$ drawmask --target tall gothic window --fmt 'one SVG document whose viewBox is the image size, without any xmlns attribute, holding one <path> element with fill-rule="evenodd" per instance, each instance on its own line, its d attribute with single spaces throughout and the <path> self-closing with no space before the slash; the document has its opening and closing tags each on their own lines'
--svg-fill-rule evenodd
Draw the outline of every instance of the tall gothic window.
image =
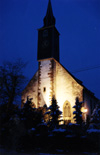
<svg viewBox="0 0 100 155">
<path fill-rule="evenodd" d="M 64 116 L 65 117 L 71 117 L 71 111 L 70 104 L 69 103 L 65 103 L 63 108 Z"/>
</svg>

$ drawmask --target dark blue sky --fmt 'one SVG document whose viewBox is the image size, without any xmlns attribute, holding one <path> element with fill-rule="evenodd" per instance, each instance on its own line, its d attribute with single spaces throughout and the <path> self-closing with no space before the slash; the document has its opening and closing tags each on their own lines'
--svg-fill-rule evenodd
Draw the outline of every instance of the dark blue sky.
<svg viewBox="0 0 100 155">
<path fill-rule="evenodd" d="M 53 9 L 53 12 L 56 19 L 56 26 L 60 34 L 60 61 L 63 66 L 67 68 L 70 72 L 90 67 L 100 66 L 100 0 L 51 0 Z M 37 55 L 37 42 L 38 36 L 37 29 L 43 26 L 43 19 L 46 13 L 47 8 L 48 0 L 0 0 L 0 66 L 4 60 L 8 60 L 13 61 L 21 57 L 24 61 L 29 62 L 25 72 L 29 79 L 34 75 L 38 68 Z M 83 81 L 83 84 L 90 90 L 95 93 L 96 97 L 100 98 L 100 67 L 94 69 L 88 70 L 81 72 L 73 73 L 73 75 Z"/>
</svg>

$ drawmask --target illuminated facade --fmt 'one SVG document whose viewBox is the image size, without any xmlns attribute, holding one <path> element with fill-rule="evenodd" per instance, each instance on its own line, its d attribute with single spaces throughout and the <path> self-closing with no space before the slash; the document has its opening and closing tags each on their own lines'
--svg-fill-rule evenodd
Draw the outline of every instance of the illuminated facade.
<svg viewBox="0 0 100 155">
<path fill-rule="evenodd" d="M 97 100 L 93 94 L 88 89 L 84 87 L 81 81 L 77 79 L 66 69 L 59 63 L 59 33 L 56 28 L 55 25 L 55 19 L 53 15 L 51 4 L 50 0 L 49 0 L 48 7 L 46 15 L 44 19 L 44 26 L 38 30 L 38 57 L 37 55 L 39 66 L 38 70 L 24 90 L 23 89 L 22 96 L 22 108 L 27 99 L 27 96 L 32 99 L 33 104 L 37 107 L 42 107 L 46 103 L 48 107 L 51 103 L 51 100 L 54 95 L 62 112 L 63 112 L 63 119 L 68 121 L 69 122 L 74 122 L 73 117 L 73 113 L 74 109 L 72 107 L 74 106 L 76 97 L 78 97 L 79 101 L 83 101 L 83 106 L 88 109 L 88 115 L 91 115 L 97 101 Z"/>
</svg>

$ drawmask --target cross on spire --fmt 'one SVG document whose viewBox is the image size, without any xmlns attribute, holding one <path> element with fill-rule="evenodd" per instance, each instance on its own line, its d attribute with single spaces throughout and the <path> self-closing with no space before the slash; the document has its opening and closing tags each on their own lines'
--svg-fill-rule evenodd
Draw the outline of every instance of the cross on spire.
<svg viewBox="0 0 100 155">
<path fill-rule="evenodd" d="M 55 16 L 54 18 L 52 8 L 51 1 L 52 0 L 49 0 L 48 4 L 47 13 L 46 11 L 46 16 L 44 18 L 44 27 L 51 26 L 51 25 L 55 25 Z"/>
</svg>

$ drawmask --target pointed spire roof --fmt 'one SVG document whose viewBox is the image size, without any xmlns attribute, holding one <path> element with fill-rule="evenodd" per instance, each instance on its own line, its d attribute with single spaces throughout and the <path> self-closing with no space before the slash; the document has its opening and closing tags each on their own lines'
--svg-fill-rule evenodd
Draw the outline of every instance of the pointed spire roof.
<svg viewBox="0 0 100 155">
<path fill-rule="evenodd" d="M 47 13 L 46 11 L 46 16 L 44 18 L 44 27 L 51 26 L 51 25 L 55 25 L 55 16 L 54 18 L 52 8 L 51 1 L 52 0 L 49 0 L 48 4 Z"/>
</svg>

